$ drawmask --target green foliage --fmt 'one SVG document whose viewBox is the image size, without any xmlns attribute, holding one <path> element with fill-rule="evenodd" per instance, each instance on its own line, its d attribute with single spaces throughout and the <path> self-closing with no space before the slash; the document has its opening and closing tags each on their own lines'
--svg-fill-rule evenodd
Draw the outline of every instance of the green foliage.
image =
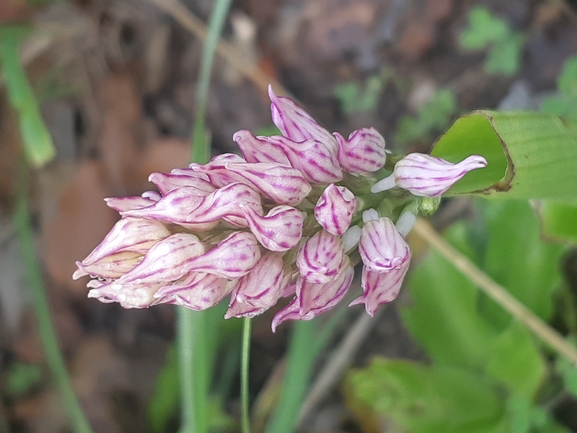
<svg viewBox="0 0 577 433">
<path fill-rule="evenodd" d="M 560 95 L 547 98 L 543 101 L 541 107 L 543 111 L 548 113 L 577 118 L 577 56 L 573 56 L 566 61 L 557 81 L 557 88 Z"/>
<path fill-rule="evenodd" d="M 361 404 L 389 418 L 409 432 L 501 432 L 505 433 L 566 432 L 544 409 L 536 404 L 540 388 L 548 374 L 547 366 L 529 331 L 520 323 L 507 316 L 439 253 L 431 250 L 427 256 L 413 271 L 408 282 L 413 303 L 402 311 L 403 322 L 417 341 L 423 346 L 432 362 L 430 366 L 398 361 L 375 360 L 369 368 L 351 373 L 347 382 L 351 408 Z M 564 247 L 546 243 L 539 236 L 539 224 L 528 203 L 523 201 L 475 201 L 479 217 L 476 221 L 455 223 L 446 233 L 447 240 L 496 280 L 504 285 L 522 302 L 542 318 L 548 318 L 552 310 L 552 292 L 561 281 L 557 265 Z M 577 370 L 565 364 L 563 373 L 569 386 L 577 387 Z"/>
<path fill-rule="evenodd" d="M 501 202 L 496 202 L 486 206 L 486 217 L 489 234 L 483 266 L 487 273 L 497 282 L 508 289 L 513 295 L 545 321 L 550 317 L 552 310 L 552 294 L 562 281 L 558 264 L 564 249 L 561 246 L 543 241 L 540 236 L 539 220 L 527 202 L 510 200 Z M 510 316 L 491 300 L 484 307 L 484 312 L 494 325 L 504 328 L 510 324 Z"/>
<path fill-rule="evenodd" d="M 381 75 L 373 75 L 367 79 L 365 83 L 361 84 L 354 82 L 348 82 L 340 84 L 335 88 L 334 92 L 340 103 L 343 110 L 346 114 L 350 114 L 362 112 L 370 112 L 375 110 L 378 104 L 381 91 L 386 81 Z"/>
<path fill-rule="evenodd" d="M 5 77 L 10 103 L 18 113 L 22 138 L 26 157 L 29 163 L 36 167 L 40 167 L 52 159 L 55 154 L 55 149 L 50 135 L 43 121 L 37 99 L 28 81 L 22 64 L 20 60 L 18 49 L 21 41 L 28 31 L 27 27 L 17 26 L 0 26 L 0 63 Z"/>
<path fill-rule="evenodd" d="M 484 66 L 486 72 L 490 74 L 498 74 L 513 75 L 519 71 L 522 50 L 525 43 L 525 38 L 521 33 L 513 31 L 506 21 L 493 15 L 487 8 L 479 6 L 471 9 L 468 18 L 468 27 L 461 33 L 459 41 L 462 47 L 472 51 L 488 49 L 488 54 Z"/>
<path fill-rule="evenodd" d="M 168 351 L 166 361 L 156 378 L 154 392 L 148 407 L 148 417 L 150 429 L 154 433 L 160 433 L 166 431 L 169 421 L 177 414 L 179 405 L 180 388 L 178 371 L 178 360 L 175 348 L 173 347 Z"/>
<path fill-rule="evenodd" d="M 484 432 L 500 432 L 504 423 L 505 407 L 498 395 L 482 378 L 470 371 L 448 366 L 426 366 L 408 361 L 375 358 L 367 369 L 352 371 L 347 378 L 347 386 L 350 396 L 377 412 L 391 418 L 410 433 L 415 432 L 439 433 Z"/>
<path fill-rule="evenodd" d="M 419 109 L 416 116 L 404 116 L 400 121 L 395 138 L 399 144 L 408 144 L 414 142 L 423 142 L 432 140 L 432 135 L 441 131 L 448 125 L 452 117 L 457 112 L 457 104 L 455 96 L 451 90 L 445 89 L 439 89 L 425 105 Z"/>
<path fill-rule="evenodd" d="M 577 121 L 563 119 L 551 114 L 524 112 L 507 112 L 477 111 L 458 119 L 434 145 L 431 154 L 454 162 L 459 161 L 472 154 L 484 155 L 488 162 L 488 167 L 470 172 L 449 191 L 448 195 L 479 193 L 491 197 L 528 199 L 535 198 L 546 198 L 562 201 L 575 199 L 577 180 Z"/>
<path fill-rule="evenodd" d="M 42 377 L 42 372 L 40 366 L 31 364 L 18 363 L 14 363 L 10 368 L 4 390 L 5 395 L 9 397 L 17 397 L 25 394 L 33 388 L 38 385 Z"/>
</svg>

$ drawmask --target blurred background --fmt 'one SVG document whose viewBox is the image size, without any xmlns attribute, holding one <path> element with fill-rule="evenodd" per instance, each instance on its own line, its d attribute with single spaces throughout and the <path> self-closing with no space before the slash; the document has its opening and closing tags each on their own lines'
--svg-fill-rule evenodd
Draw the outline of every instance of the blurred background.
<svg viewBox="0 0 577 433">
<path fill-rule="evenodd" d="M 118 218 L 104 203 L 105 196 L 138 195 L 149 188 L 148 173 L 187 166 L 190 158 L 190 136 L 195 117 L 197 84 L 205 28 L 214 2 L 201 0 L 0 0 L 0 39 L 16 25 L 25 30 L 18 40 L 19 55 L 57 154 L 46 166 L 30 169 L 28 195 L 35 244 L 59 340 L 75 388 L 95 432 L 177 431 L 178 407 L 174 404 L 151 422 L 151 403 L 171 399 L 163 395 L 161 377 L 170 377 L 169 354 L 175 334 L 175 306 L 159 306 L 146 310 L 127 310 L 86 298 L 85 279 L 72 281 L 76 260 L 81 260 L 96 246 Z M 577 53 L 577 2 L 558 0 L 461 1 L 445 0 L 234 0 L 225 27 L 220 53 L 216 55 L 207 108 L 207 125 L 214 153 L 236 151 L 232 136 L 239 128 L 266 135 L 272 126 L 265 85 L 278 82 L 277 93 L 294 96 L 328 129 L 347 135 L 358 127 L 373 126 L 383 134 L 390 150 L 427 152 L 434 140 L 460 115 L 475 109 L 530 109 L 577 115 L 577 105 L 558 83 L 565 67 Z M 31 302 L 13 216 L 21 182 L 23 147 L 18 110 L 7 89 L 7 66 L 0 78 L 0 412 L 0 432 L 65 432 L 70 430 L 46 366 Z M 374 355 L 425 361 L 429 355 L 411 336 L 398 313 L 399 305 L 411 305 L 410 297 L 404 294 L 364 331 L 357 350 L 347 354 L 347 365 L 364 368 Z M 311 410 L 304 432 L 337 432 L 408 431 L 359 406 L 353 391 L 346 391 L 337 379 Z M 250 393 L 257 409 L 264 409 L 281 371 L 290 326 L 284 325 L 273 335 L 269 329 L 273 311 L 254 320 Z M 231 384 L 215 408 L 215 431 L 236 431 L 232 419 L 238 416 L 238 378 L 233 369 Z M 439 229 L 476 214 L 473 201 L 447 201 L 435 221 Z M 549 412 L 570 431 L 577 431 L 577 400 L 565 391 Z M 319 359 L 325 362 L 341 339 L 347 336 L 359 312 L 345 312 Z M 570 252 L 550 265 L 569 273 Z M 552 312 L 549 318 L 565 333 L 572 328 Z M 235 341 L 239 330 L 233 319 L 229 333 Z"/>
</svg>

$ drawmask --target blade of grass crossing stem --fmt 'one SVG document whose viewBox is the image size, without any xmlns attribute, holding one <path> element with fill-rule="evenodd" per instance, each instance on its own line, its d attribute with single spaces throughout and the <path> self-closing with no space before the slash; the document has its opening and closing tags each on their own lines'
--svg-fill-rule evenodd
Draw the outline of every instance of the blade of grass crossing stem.
<svg viewBox="0 0 577 433">
<path fill-rule="evenodd" d="M 61 395 L 63 405 L 68 414 L 74 433 L 92 433 L 91 428 L 84 414 L 70 381 L 62 354 L 60 350 L 50 311 L 49 305 L 43 282 L 42 274 L 36 256 L 26 196 L 26 182 L 25 175 L 22 175 L 20 181 L 20 190 L 14 222 L 18 232 L 22 253 L 26 267 L 27 277 L 38 325 L 38 330 L 48 365 Z M 26 169 L 22 167 L 21 172 L 25 173 Z"/>
<path fill-rule="evenodd" d="M 276 412 L 266 428 L 266 433 L 294 433 L 299 419 L 299 413 L 310 378 L 314 362 L 317 352 L 310 349 L 314 346 L 316 339 L 316 321 L 298 321 L 294 323 L 291 333 L 286 373 L 283 382 L 283 387 L 279 404 Z"/>
<path fill-rule="evenodd" d="M 27 161 L 34 167 L 40 167 L 52 159 L 56 152 L 50 135 L 42 118 L 37 100 L 27 78 L 19 56 L 19 43 L 29 30 L 23 26 L 0 26 L 0 63 L 5 76 L 8 93 L 11 104 L 18 114 L 21 134 Z"/>
<path fill-rule="evenodd" d="M 178 335 L 179 369 L 181 384 L 182 411 L 180 433 L 207 433 L 209 424 L 207 405 L 209 397 L 209 390 L 210 380 L 212 376 L 210 362 L 214 357 L 215 345 L 211 344 L 207 331 L 208 324 L 211 320 L 210 315 L 215 313 L 210 310 L 201 312 L 190 311 L 180 308 L 178 312 Z M 205 129 L 205 116 L 209 90 L 210 78 L 216 47 L 232 0 L 217 0 L 214 5 L 208 28 L 208 34 L 204 44 L 200 70 L 200 75 L 197 87 L 197 107 L 192 138 L 192 162 L 203 163 L 208 161 L 210 154 L 210 147 Z"/>
<path fill-rule="evenodd" d="M 226 17 L 230 8 L 231 0 L 216 0 L 209 22 L 207 37 L 204 44 L 201 62 L 199 80 L 197 84 L 197 107 L 192 138 L 193 142 L 192 157 L 195 162 L 204 162 L 208 160 L 210 155 L 209 146 L 202 146 L 199 144 L 207 142 L 207 135 L 205 129 L 206 110 L 210 85 L 210 78 L 215 54 L 218 43 Z"/>
<path fill-rule="evenodd" d="M 241 372 L 241 417 L 242 433 L 250 433 L 249 399 L 249 371 L 250 349 L 250 345 L 251 329 L 252 323 L 250 318 L 246 317 L 243 320 L 242 347 Z"/>
</svg>

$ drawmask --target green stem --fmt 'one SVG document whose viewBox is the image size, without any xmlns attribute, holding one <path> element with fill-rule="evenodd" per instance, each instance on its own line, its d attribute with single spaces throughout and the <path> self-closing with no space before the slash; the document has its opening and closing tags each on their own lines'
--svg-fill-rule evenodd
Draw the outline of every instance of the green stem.
<svg viewBox="0 0 577 433">
<path fill-rule="evenodd" d="M 283 382 L 283 387 L 279 404 L 273 417 L 267 426 L 266 433 L 291 433 L 296 431 L 301 405 L 304 399 L 306 390 L 309 384 L 310 378 L 317 353 L 313 349 L 317 336 L 315 321 L 298 321 L 293 324 L 288 352 L 287 368 Z"/>
<path fill-rule="evenodd" d="M 209 317 L 203 312 L 188 311 L 181 307 L 178 311 L 178 323 L 179 371 L 180 375 L 182 404 L 181 433 L 206 433 L 208 429 L 208 411 L 209 385 L 211 374 L 210 361 L 213 357 L 207 335 Z M 211 72 L 216 48 L 232 0 L 217 0 L 210 18 L 207 37 L 203 47 L 196 101 L 197 107 L 192 137 L 192 161 L 198 163 L 204 163 L 208 161 L 210 154 L 210 146 L 205 129 L 205 120 Z"/>
<path fill-rule="evenodd" d="M 179 372 L 182 403 L 181 425 L 180 433 L 203 433 L 208 431 L 207 418 L 206 413 L 208 392 L 206 367 L 204 363 L 206 356 L 205 350 L 206 342 L 204 338 L 204 317 L 202 313 L 189 310 L 182 307 L 177 309 Z"/>
<path fill-rule="evenodd" d="M 51 371 L 61 395 L 64 407 L 68 413 L 74 432 L 79 433 L 90 433 L 92 430 L 84 414 L 67 373 L 64 360 L 60 350 L 50 311 L 48 299 L 44 287 L 42 273 L 36 255 L 26 196 L 26 181 L 19 180 L 21 185 L 15 216 L 14 224 L 17 229 L 23 257 L 26 266 L 28 283 L 38 324 L 38 330 L 48 365 Z"/>
<path fill-rule="evenodd" d="M 251 330 L 252 324 L 251 319 L 246 316 L 243 320 L 242 347 L 241 368 L 241 413 L 242 433 L 250 433 L 249 399 L 249 371 L 250 349 Z"/>
</svg>

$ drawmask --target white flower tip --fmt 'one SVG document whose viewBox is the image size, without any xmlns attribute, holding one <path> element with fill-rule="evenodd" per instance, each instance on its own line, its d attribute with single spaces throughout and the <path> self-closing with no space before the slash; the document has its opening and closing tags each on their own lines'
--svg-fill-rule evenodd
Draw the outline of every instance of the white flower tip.
<svg viewBox="0 0 577 433">
<path fill-rule="evenodd" d="M 72 278 L 73 280 L 77 280 L 82 277 L 88 275 L 88 273 L 83 270 L 82 267 L 82 263 L 78 261 L 77 260 L 76 264 L 78 268 L 73 274 Z"/>
<path fill-rule="evenodd" d="M 464 164 L 466 163 L 467 165 L 471 166 L 471 170 L 478 168 L 482 168 L 487 166 L 487 161 L 483 156 L 477 155 L 471 155 L 461 162 Z"/>
<path fill-rule="evenodd" d="M 395 226 L 398 232 L 404 237 L 406 237 L 413 227 L 416 221 L 416 215 L 411 212 L 404 212 L 399 218 Z"/>
<path fill-rule="evenodd" d="M 376 210 L 371 208 L 363 212 L 362 217 L 364 223 L 366 223 L 369 221 L 377 220 L 379 219 L 379 215 L 377 211 Z"/>
<path fill-rule="evenodd" d="M 342 235 L 341 239 L 343 246 L 344 251 L 347 252 L 351 249 L 356 245 L 357 245 L 361 238 L 362 230 L 359 226 L 354 225 L 354 226 L 349 227 L 349 229 Z"/>
<path fill-rule="evenodd" d="M 378 193 L 391 189 L 396 186 L 394 173 L 393 175 L 392 173 L 391 175 L 379 181 L 372 186 L 370 191 L 373 193 Z"/>
</svg>

